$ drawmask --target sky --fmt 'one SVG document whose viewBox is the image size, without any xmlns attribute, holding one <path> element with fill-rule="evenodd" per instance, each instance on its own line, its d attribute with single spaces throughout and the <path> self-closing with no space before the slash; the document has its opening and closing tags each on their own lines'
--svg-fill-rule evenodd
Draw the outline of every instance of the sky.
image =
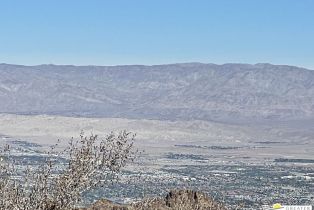
<svg viewBox="0 0 314 210">
<path fill-rule="evenodd" d="M 49 64 L 98 65 L 110 65 L 143 64 L 147 65 L 171 63 L 192 62 L 215 63 L 267 63 L 293 65 L 314 69 L 314 0 L 0 0 L 0 63 L 22 64 L 26 65 Z"/>
</svg>

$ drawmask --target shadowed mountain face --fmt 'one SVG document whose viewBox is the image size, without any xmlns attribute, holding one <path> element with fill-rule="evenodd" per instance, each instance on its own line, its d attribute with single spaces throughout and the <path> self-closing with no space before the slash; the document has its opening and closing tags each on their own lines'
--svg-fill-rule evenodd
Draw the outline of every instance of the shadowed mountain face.
<svg viewBox="0 0 314 210">
<path fill-rule="evenodd" d="M 314 71 L 291 66 L 282 66 L 267 64 L 250 65 L 246 64 L 227 64 L 223 65 L 192 63 L 185 64 L 160 65 L 152 66 L 116 66 L 112 67 L 98 66 L 64 66 L 52 65 L 24 66 L 0 64 L 0 112 L 4 113 L 43 114 L 54 114 L 72 116 L 118 117 L 128 118 L 180 120 L 195 119 L 203 120 L 278 119 L 314 118 Z"/>
</svg>

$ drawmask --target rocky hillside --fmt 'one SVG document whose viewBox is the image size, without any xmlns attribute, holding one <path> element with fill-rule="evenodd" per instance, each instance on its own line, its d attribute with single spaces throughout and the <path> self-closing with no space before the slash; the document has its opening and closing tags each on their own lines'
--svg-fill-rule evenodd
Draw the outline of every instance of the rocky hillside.
<svg viewBox="0 0 314 210">
<path fill-rule="evenodd" d="M 78 116 L 116 117 L 146 119 L 165 119 L 169 120 L 178 119 L 223 120 L 242 119 L 273 119 L 314 118 L 314 71 L 291 66 L 264 64 L 251 65 L 247 64 L 227 64 L 223 65 L 192 63 L 179 64 L 148 66 L 135 65 L 131 66 L 67 66 L 49 65 L 27 66 L 0 64 L 0 112 L 5 113 L 39 114 L 52 114 Z"/>
<path fill-rule="evenodd" d="M 189 190 L 173 190 L 168 193 L 164 198 L 154 198 L 146 200 L 133 204 L 127 205 L 123 205 L 115 204 L 107 200 L 101 200 L 97 202 L 90 207 L 80 210 L 154 210 L 188 210 L 227 210 L 223 205 L 216 202 L 203 193 Z"/>
</svg>

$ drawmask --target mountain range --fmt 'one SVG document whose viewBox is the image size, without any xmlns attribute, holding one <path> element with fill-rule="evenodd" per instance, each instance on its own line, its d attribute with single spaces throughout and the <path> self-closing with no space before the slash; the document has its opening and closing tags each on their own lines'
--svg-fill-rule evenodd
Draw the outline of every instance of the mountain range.
<svg viewBox="0 0 314 210">
<path fill-rule="evenodd" d="M 182 63 L 176 64 L 146 66 L 142 65 L 114 66 L 83 66 L 61 65 L 45 65 L 29 66 L 5 64 L 0 64 L 0 112 L 16 114 L 43 114 L 69 116 L 102 117 L 117 117 L 135 119 L 182 120 L 216 120 L 225 121 L 258 120 L 280 120 L 314 118 L 314 71 L 297 67 L 284 65 L 260 64 L 225 64 L 221 65 L 197 63 Z"/>
</svg>

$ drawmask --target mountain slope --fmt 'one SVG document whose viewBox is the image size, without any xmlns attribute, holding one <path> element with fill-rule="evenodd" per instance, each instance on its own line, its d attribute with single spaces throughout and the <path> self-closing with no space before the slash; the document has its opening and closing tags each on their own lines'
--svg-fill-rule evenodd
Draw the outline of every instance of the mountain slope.
<svg viewBox="0 0 314 210">
<path fill-rule="evenodd" d="M 314 71 L 291 66 L 264 64 L 226 64 L 222 65 L 193 63 L 185 64 L 178 64 L 147 66 L 136 65 L 130 66 L 66 66 L 50 65 L 28 66 L 0 64 L 0 112 L 4 113 L 43 114 L 48 114 L 113 117 L 163 119 L 171 120 L 178 119 L 190 119 L 211 120 L 224 119 L 228 120 L 241 119 L 275 119 L 314 118 Z"/>
</svg>

